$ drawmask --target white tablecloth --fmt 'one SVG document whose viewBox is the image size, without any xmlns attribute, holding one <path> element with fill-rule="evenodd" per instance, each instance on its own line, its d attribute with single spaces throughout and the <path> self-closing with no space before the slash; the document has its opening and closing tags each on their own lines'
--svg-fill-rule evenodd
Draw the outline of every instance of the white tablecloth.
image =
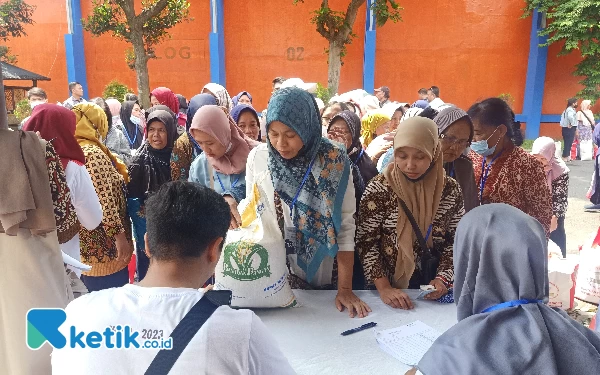
<svg viewBox="0 0 600 375">
<path fill-rule="evenodd" d="M 357 295 L 374 310 L 366 318 L 349 318 L 347 311 L 339 312 L 336 308 L 334 302 L 336 291 L 315 291 L 293 290 L 301 306 L 287 309 L 255 309 L 256 314 L 260 317 L 275 337 L 291 365 L 300 374 L 314 375 L 319 374 L 403 374 L 410 368 L 380 349 L 375 339 L 375 331 L 393 328 L 419 320 L 441 332 L 445 331 L 456 323 L 456 305 L 415 299 L 419 290 L 406 291 L 416 307 L 410 311 L 391 308 L 381 301 L 376 291 L 355 291 Z M 358 327 L 369 322 L 377 322 L 376 327 L 346 336 L 341 336 L 341 332 Z"/>
</svg>

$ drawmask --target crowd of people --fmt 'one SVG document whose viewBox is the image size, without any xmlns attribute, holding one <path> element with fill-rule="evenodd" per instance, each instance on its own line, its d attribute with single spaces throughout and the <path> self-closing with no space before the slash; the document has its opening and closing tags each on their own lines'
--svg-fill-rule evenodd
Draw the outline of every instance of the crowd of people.
<svg viewBox="0 0 600 375">
<path fill-rule="evenodd" d="M 293 288 L 337 290 L 334 306 L 352 317 L 367 317 L 372 309 L 353 292 L 362 289 L 375 289 L 384 303 L 399 310 L 415 307 L 405 290 L 433 286 L 427 300 L 455 299 L 459 323 L 439 339 L 415 370 L 425 374 L 536 373 L 600 373 L 600 337 L 544 304 L 548 301 L 547 256 L 548 239 L 554 241 L 566 256 L 565 218 L 570 172 L 551 138 L 539 137 L 530 153 L 520 147 L 524 139 L 511 107 L 501 98 L 486 98 L 465 110 L 444 102 L 437 86 L 419 90 L 414 103 L 392 102 L 388 86 L 377 88 L 373 95 L 359 89 L 335 96 L 326 103 L 315 97 L 311 83 L 277 77 L 272 83 L 272 95 L 264 112 L 255 109 L 250 92 L 243 91 L 232 98 L 224 86 L 211 82 L 189 100 L 163 86 L 151 91 L 150 108 L 143 108 L 134 93 L 121 98 L 83 100 L 83 89 L 77 82 L 68 85 L 73 95 L 61 105 L 47 103 L 47 94 L 37 87 L 28 92 L 33 114 L 22 122 L 22 132 L 0 129 L 1 175 L 16 185 L 0 184 L 0 246 L 5 280 L 17 281 L 20 288 L 0 296 L 1 323 L 6 342 L 22 342 L 25 336 L 22 320 L 30 307 L 67 307 L 68 324 L 98 331 L 116 319 L 124 324 L 144 320 L 144 328 L 173 330 L 195 304 L 211 293 L 201 287 L 209 284 L 228 230 L 242 226 L 239 207 L 256 186 L 266 193 L 285 242 L 289 280 Z M 216 313 L 176 364 L 174 372 L 285 374 L 294 372 L 259 318 L 249 311 L 216 306 Z M 70 350 L 56 350 L 51 358 L 54 373 L 65 373 L 76 367 L 80 373 L 143 372 L 153 360 L 152 352 Z M 0 373 L 49 373 L 50 353 L 14 346 L 0 351 Z M 581 115 L 567 110 L 563 134 L 567 142 L 576 123 L 583 141 L 589 104 L 583 101 Z M 92 268 L 83 271 L 60 260 L 60 251 Z M 505 330 L 500 340 L 488 338 L 489 325 Z M 136 284 L 130 284 L 129 266 L 135 253 Z M 73 289 L 85 288 L 90 293 L 74 300 Z M 489 355 L 480 355 L 481 340 L 485 340 Z M 510 347 L 514 341 L 523 346 L 518 354 Z M 4 249 L 17 249 L 9 258 Z M 579 357 L 567 355 L 580 348 Z"/>
</svg>

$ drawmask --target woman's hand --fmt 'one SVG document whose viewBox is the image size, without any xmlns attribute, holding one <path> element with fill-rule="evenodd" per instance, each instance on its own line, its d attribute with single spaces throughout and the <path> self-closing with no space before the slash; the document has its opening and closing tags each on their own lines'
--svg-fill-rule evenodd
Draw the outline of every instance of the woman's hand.
<svg viewBox="0 0 600 375">
<path fill-rule="evenodd" d="M 349 315 L 352 319 L 356 315 L 360 318 L 366 317 L 368 313 L 372 311 L 369 306 L 354 294 L 352 290 L 346 289 L 339 289 L 336 296 L 335 303 L 337 308 L 341 313 L 346 308 L 348 309 Z"/>
<path fill-rule="evenodd" d="M 392 146 L 393 148 L 393 142 L 387 142 L 383 144 L 382 144 L 381 148 L 374 153 L 371 157 L 372 160 L 375 164 Z"/>
<path fill-rule="evenodd" d="M 437 279 L 432 280 L 429 285 L 432 285 L 435 289 L 436 290 L 428 294 L 424 297 L 424 299 L 429 300 L 436 300 L 444 296 L 448 293 L 448 290 L 444 283 L 439 279 L 435 278 Z"/>
<path fill-rule="evenodd" d="M 406 310 L 414 309 L 412 302 L 407 294 L 401 290 L 390 286 L 388 287 L 382 288 L 379 292 L 381 300 L 386 304 L 394 308 L 398 308 Z"/>
<path fill-rule="evenodd" d="M 239 206 L 238 205 L 237 201 L 233 197 L 229 195 L 225 195 L 224 197 L 225 201 L 229 204 L 231 215 L 230 229 L 236 229 L 241 226 L 242 220 L 237 208 Z"/>
<path fill-rule="evenodd" d="M 115 242 L 117 250 L 117 260 L 124 263 L 128 262 L 133 252 L 133 249 L 126 237 L 125 232 L 122 232 L 115 236 Z"/>
</svg>

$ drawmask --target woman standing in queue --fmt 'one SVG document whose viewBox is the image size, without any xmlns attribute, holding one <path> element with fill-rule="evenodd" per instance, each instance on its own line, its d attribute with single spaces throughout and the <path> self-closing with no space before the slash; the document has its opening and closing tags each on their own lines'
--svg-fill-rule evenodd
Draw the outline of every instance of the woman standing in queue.
<svg viewBox="0 0 600 375">
<path fill-rule="evenodd" d="M 171 180 L 170 162 L 173 145 L 177 136 L 177 126 L 172 114 L 164 110 L 154 110 L 147 119 L 147 134 L 145 142 L 133 159 L 128 169 L 130 178 L 127 195 L 127 202 L 128 210 L 133 226 L 133 233 L 136 243 L 138 276 L 140 281 L 144 278 L 149 266 L 149 259 L 145 252 L 145 245 L 144 236 L 146 232 L 146 223 L 144 205 L 145 200 L 163 184 Z"/>
<path fill-rule="evenodd" d="M 386 167 L 385 171 L 371 180 L 361 200 L 358 218 L 356 240 L 368 284 L 376 287 L 383 302 L 395 308 L 410 309 L 414 306 L 403 288 L 417 289 L 422 285 L 428 284 L 435 287 L 435 291 L 427 295 L 426 299 L 437 299 L 447 294 L 449 285 L 453 282 L 453 245 L 456 226 L 464 214 L 463 198 L 458 183 L 446 174 L 443 167 L 442 147 L 439 141 L 437 125 L 431 120 L 420 117 L 414 117 L 403 122 L 397 130 L 394 141 L 394 161 Z M 426 254 L 408 215 L 412 215 L 429 252 L 439 254 L 439 265 L 425 261 Z"/>
<path fill-rule="evenodd" d="M 444 168 L 447 175 L 455 179 L 458 183 L 462 191 L 466 213 L 479 205 L 477 191 L 477 187 L 475 183 L 473 164 L 471 160 L 463 154 L 472 141 L 474 131 L 473 124 L 469 116 L 466 112 L 459 108 L 452 106 L 442 110 L 434 119 L 439 129 L 440 139 L 443 154 Z"/>
<path fill-rule="evenodd" d="M 222 195 L 230 206 L 232 214 L 231 228 L 237 228 L 241 223 L 241 219 L 237 209 L 238 203 L 246 197 L 246 162 L 250 151 L 260 143 L 250 139 L 239 129 L 231 117 L 226 114 L 224 107 L 212 106 L 204 106 L 198 110 L 190 128 L 190 132 L 195 140 L 204 151 L 191 165 L 189 181 L 199 183 L 214 190 Z"/>
<path fill-rule="evenodd" d="M 323 137 L 317 104 L 311 95 L 302 89 L 291 87 L 278 90 L 270 99 L 267 115 L 267 144 L 260 144 L 248 156 L 246 181 L 248 197 L 255 182 L 260 183 L 279 219 L 281 230 L 286 240 L 292 287 L 301 287 L 309 289 L 338 289 L 335 304 L 340 312 L 347 308 L 350 316 L 364 317 L 372 310 L 352 292 L 352 282 L 356 200 L 352 180 L 350 163 L 343 148 Z"/>
<path fill-rule="evenodd" d="M 260 121 L 258 115 L 256 111 L 252 106 L 244 104 L 237 104 L 232 110 L 230 115 L 233 119 L 237 125 L 243 132 L 246 136 L 253 140 L 260 142 L 261 136 L 260 125 Z"/>
<path fill-rule="evenodd" d="M 136 150 L 143 144 L 144 130 L 143 122 L 142 120 L 143 116 L 141 108 L 137 101 L 124 101 L 121 106 L 120 114 L 121 122 L 120 128 L 127 140 L 131 150 Z"/>
<path fill-rule="evenodd" d="M 562 159 L 555 157 L 556 147 L 553 139 L 548 137 L 540 137 L 534 141 L 532 148 L 532 153 L 542 164 L 547 177 L 547 185 L 551 191 L 553 215 L 551 228 L 555 228 L 550 234 L 550 239 L 558 245 L 561 249 L 563 257 L 566 257 L 566 235 L 564 223 L 568 204 L 569 169 Z"/>
<path fill-rule="evenodd" d="M 469 157 L 473 162 L 476 183 L 478 188 L 478 196 L 480 204 L 495 203 L 506 203 L 519 209 L 538 220 L 545 229 L 548 236 L 551 231 L 552 211 L 552 203 L 550 191 L 547 185 L 547 177 L 540 162 L 534 157 L 519 147 L 524 140 L 519 129 L 514 129 L 512 111 L 504 100 L 497 98 L 489 98 L 472 106 L 468 112 L 474 126 L 474 134 Z"/>
<path fill-rule="evenodd" d="M 203 151 L 198 144 L 190 134 L 190 129 L 192 121 L 199 108 L 206 105 L 216 105 L 217 102 L 214 96 L 210 94 L 198 94 L 191 98 L 187 109 L 186 132 L 177 139 L 174 146 L 171 157 L 171 175 L 172 181 L 183 180 L 188 180 L 189 176 L 189 170 L 192 163 Z"/>
<path fill-rule="evenodd" d="M 76 116 L 76 125 L 75 136 L 85 156 L 85 166 L 92 180 L 103 211 L 102 223 L 95 229 L 90 231 L 84 228 L 80 228 L 80 236 L 81 254 L 83 262 L 92 266 L 92 270 L 85 272 L 82 276 L 82 280 L 90 292 L 109 288 L 123 286 L 129 282 L 127 269 L 133 249 L 131 242 L 131 226 L 127 217 L 126 210 L 125 184 L 129 182 L 127 167 L 107 149 L 102 142 L 108 131 L 108 125 L 105 112 L 98 106 L 90 103 L 83 103 L 75 106 L 73 110 Z"/>
<path fill-rule="evenodd" d="M 218 106 L 225 107 L 229 111 L 231 111 L 234 105 L 230 96 L 227 90 L 221 85 L 214 83 L 207 83 L 203 88 L 202 93 L 211 94 L 216 100 Z"/>
</svg>

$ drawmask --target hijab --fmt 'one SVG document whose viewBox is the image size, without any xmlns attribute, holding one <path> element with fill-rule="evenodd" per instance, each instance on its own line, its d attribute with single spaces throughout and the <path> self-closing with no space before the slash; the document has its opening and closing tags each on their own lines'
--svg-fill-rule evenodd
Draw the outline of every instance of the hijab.
<svg viewBox="0 0 600 375">
<path fill-rule="evenodd" d="M 279 89 L 271 98 L 268 106 L 266 122 L 267 132 L 272 122 L 277 121 L 281 122 L 296 132 L 304 144 L 297 156 L 289 160 L 282 157 L 273 146 L 267 136 L 268 160 L 268 168 L 274 188 L 279 197 L 291 208 L 296 194 L 297 199 L 292 212 L 292 221 L 297 230 L 297 264 L 306 272 L 307 281 L 311 282 L 325 257 L 335 257 L 338 251 L 337 236 L 341 229 L 341 211 L 350 171 L 350 163 L 343 146 L 338 145 L 322 137 L 322 127 L 317 105 L 311 94 L 297 87 Z M 304 185 L 301 185 L 307 170 L 313 166 Z"/>
<path fill-rule="evenodd" d="M 359 103 L 363 116 L 366 116 L 369 112 L 373 110 L 380 109 L 380 103 L 378 98 L 372 95 L 368 95 L 361 98 Z"/>
<path fill-rule="evenodd" d="M 112 99 L 107 99 L 105 102 L 108 106 L 110 110 L 112 116 L 120 116 L 121 104 L 117 99 L 111 98 Z"/>
<path fill-rule="evenodd" d="M 591 101 L 589 100 L 583 100 L 581 103 L 581 109 L 577 114 L 577 120 L 582 122 L 588 126 L 594 126 L 594 117 L 593 112 L 589 109 L 591 106 Z"/>
<path fill-rule="evenodd" d="M 417 366 L 423 374 L 542 374 L 546 375 L 571 374 L 600 374 L 600 336 L 571 319 L 563 312 L 547 306 L 549 291 L 547 241 L 544 229 L 539 222 L 514 207 L 504 204 L 489 204 L 474 209 L 462 218 L 457 228 L 454 246 L 454 262 L 455 274 L 454 291 L 458 323 L 437 339 Z M 488 312 L 482 312 L 503 302 L 526 300 L 533 302 L 512 307 L 501 308 Z"/>
<path fill-rule="evenodd" d="M 176 95 L 169 89 L 165 87 L 158 87 L 151 92 L 151 96 L 154 96 L 158 100 L 160 104 L 165 105 L 174 113 L 179 113 L 179 101 Z"/>
<path fill-rule="evenodd" d="M 9 182 L 0 184 L 0 233 L 5 233 L 10 236 L 15 236 L 19 234 L 19 228 L 27 229 L 34 235 L 44 235 L 55 230 L 57 223 L 54 213 L 53 200 L 49 182 L 48 168 L 46 162 L 45 150 L 36 134 L 32 132 L 14 131 L 4 128 L 0 128 L 0 148 L 2 155 L 0 162 L 0 174 L 4 182 Z"/>
<path fill-rule="evenodd" d="M 552 192 L 552 182 L 564 174 L 569 172 L 569 169 L 562 159 L 556 157 L 556 146 L 553 139 L 548 137 L 539 137 L 534 142 L 532 148 L 532 154 L 540 154 L 547 160 L 551 169 L 549 173 L 547 173 L 547 184 Z"/>
<path fill-rule="evenodd" d="M 164 149 L 157 150 L 152 147 L 147 139 L 142 147 L 135 155 L 129 167 L 129 173 L 131 180 L 128 186 L 128 197 L 133 198 L 147 198 L 150 193 L 156 192 L 161 185 L 171 180 L 170 158 L 174 143 L 177 137 L 177 126 L 172 114 L 164 110 L 159 109 L 152 112 L 148 117 L 148 129 L 153 122 L 159 122 L 165 125 L 167 137 L 167 143 Z"/>
<path fill-rule="evenodd" d="M 405 111 L 402 117 L 401 118 L 400 123 L 404 122 L 405 121 L 410 118 L 419 116 L 423 111 L 423 109 L 416 107 L 412 107 Z"/>
<path fill-rule="evenodd" d="M 132 115 L 133 108 L 136 104 L 140 104 L 136 101 L 124 101 L 121 106 L 120 114 L 120 118 L 126 133 L 125 135 L 127 138 L 131 149 L 138 149 L 143 142 L 143 135 L 140 127 L 131 121 L 130 118 Z"/>
<path fill-rule="evenodd" d="M 239 122 L 239 118 L 243 112 L 249 112 L 253 115 L 257 122 L 257 126 L 259 127 L 259 132 L 257 141 L 258 141 L 262 138 L 261 134 L 260 125 L 260 119 L 257 112 L 256 111 L 252 106 L 244 104 L 239 104 L 232 108 L 230 115 L 233 119 L 237 125 Z"/>
<path fill-rule="evenodd" d="M 157 105 L 152 107 L 146 111 L 146 124 L 148 124 L 148 120 L 150 115 L 156 111 L 165 111 L 169 113 L 173 118 L 176 123 L 177 121 L 177 112 L 173 112 L 168 106 L 162 105 Z M 145 132 L 146 133 L 147 131 L 147 126 Z"/>
<path fill-rule="evenodd" d="M 251 149 L 258 145 L 259 143 L 247 137 L 235 123 L 231 117 L 226 114 L 222 107 L 207 105 L 199 109 L 193 119 L 190 131 L 193 135 L 194 130 L 202 131 L 216 139 L 227 150 L 225 154 L 219 158 L 207 157 L 208 161 L 216 171 L 227 175 L 243 173 L 246 168 L 246 162 Z"/>
<path fill-rule="evenodd" d="M 23 131 L 39 132 L 41 137 L 51 143 L 60 158 L 63 168 L 65 171 L 69 160 L 81 165 L 85 165 L 85 156 L 75 137 L 76 119 L 75 114 L 66 108 L 53 104 L 39 104 L 33 114 L 23 127 Z"/>
<path fill-rule="evenodd" d="M 121 160 L 114 156 L 103 143 L 100 138 L 105 139 L 108 132 L 108 122 L 104 110 L 96 105 L 88 102 L 77 104 L 72 110 L 76 116 L 76 122 L 75 137 L 80 146 L 91 145 L 99 147 L 105 155 L 109 157 L 113 165 L 124 179 L 125 183 L 129 183 L 129 178 L 126 165 Z"/>
<path fill-rule="evenodd" d="M 187 111 L 187 115 L 186 130 L 189 131 L 193 119 L 197 111 L 202 107 L 206 105 L 217 105 L 217 100 L 213 95 L 206 93 L 193 96 L 190 100 Z"/>
<path fill-rule="evenodd" d="M 422 233 L 426 233 L 427 229 L 434 219 L 440 203 L 445 182 L 445 174 L 443 166 L 441 147 L 439 142 L 437 125 L 431 120 L 420 117 L 414 117 L 405 121 L 397 130 L 394 140 L 394 152 L 402 147 L 410 147 L 418 149 L 428 156 L 431 161 L 430 167 L 419 180 L 409 180 L 397 166 L 395 162 L 390 163 L 383 173 L 386 180 L 399 199 L 403 200 L 408 208 L 412 213 Z M 399 212 L 397 226 L 399 255 L 393 279 L 393 287 L 406 289 L 415 269 L 415 262 L 413 246 L 416 238 L 414 231 L 401 205 L 397 207 Z M 432 235 L 428 240 L 428 247 L 432 246 Z"/>
<path fill-rule="evenodd" d="M 204 86 L 203 90 L 205 89 L 209 91 L 216 99 L 218 106 L 225 107 L 229 112 L 233 108 L 233 104 L 230 96 L 225 87 L 215 83 L 209 83 Z"/>
<path fill-rule="evenodd" d="M 253 100 L 251 95 L 246 91 L 243 91 L 239 93 L 234 97 L 232 98 L 232 102 L 233 106 L 237 106 L 240 98 L 242 97 L 240 96 L 246 95 L 249 99 L 252 104 L 252 102 Z"/>
<path fill-rule="evenodd" d="M 361 135 L 363 139 L 363 143 L 364 147 L 368 147 L 368 146 L 374 138 L 375 133 L 377 129 L 382 125 L 391 120 L 391 116 L 385 111 L 381 109 L 377 109 L 369 112 L 362 118 L 361 125 Z"/>
<path fill-rule="evenodd" d="M 411 108 L 417 108 L 424 109 L 428 107 L 429 106 L 429 102 L 426 100 L 421 99 L 416 101 L 411 105 Z"/>
</svg>

